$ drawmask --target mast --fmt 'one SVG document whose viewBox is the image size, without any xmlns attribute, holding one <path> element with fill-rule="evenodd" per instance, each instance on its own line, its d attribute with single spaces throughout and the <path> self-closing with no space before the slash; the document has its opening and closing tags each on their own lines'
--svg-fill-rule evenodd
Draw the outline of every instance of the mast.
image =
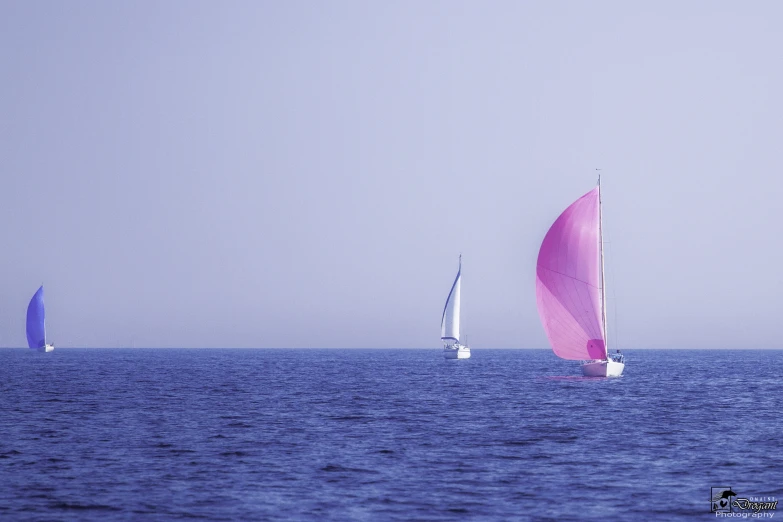
<svg viewBox="0 0 783 522">
<path fill-rule="evenodd" d="M 461 279 L 461 263 L 462 255 L 460 252 L 459 256 L 459 260 L 458 275 Z M 460 323 L 461 330 L 464 330 L 463 326 L 461 323 L 461 305 L 460 307 L 458 321 L 459 319 Z M 460 343 L 458 340 L 456 344 L 458 350 L 459 349 Z M 467 344 L 467 339 L 465 344 L 466 346 Z"/>
<path fill-rule="evenodd" d="M 42 309 L 44 310 L 43 323 L 44 343 L 44 348 L 46 345 L 46 335 L 45 314 L 45 305 L 43 301 L 43 293 L 42 291 L 41 301 Z M 43 283 L 40 288 L 43 289 Z"/>
<path fill-rule="evenodd" d="M 598 178 L 599 200 L 599 233 L 600 267 L 601 275 L 600 273 L 602 300 L 601 298 L 602 318 L 602 324 L 605 347 L 605 356 L 608 360 L 608 346 L 607 323 L 605 277 L 604 256 L 602 226 L 602 205 L 601 192 L 600 173 Z"/>
</svg>

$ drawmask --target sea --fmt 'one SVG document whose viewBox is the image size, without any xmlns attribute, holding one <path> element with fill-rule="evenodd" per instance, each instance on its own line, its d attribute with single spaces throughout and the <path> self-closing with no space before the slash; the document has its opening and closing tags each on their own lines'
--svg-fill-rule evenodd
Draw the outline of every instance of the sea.
<svg viewBox="0 0 783 522">
<path fill-rule="evenodd" d="M 445 361 L 440 349 L 60 349 L 44 354 L 22 349 L 0 349 L 0 521 L 275 520 L 406 520 L 633 521 L 714 520 L 710 496 L 726 487 L 740 497 L 783 498 L 783 378 L 783 350 L 627 350 L 624 376 L 612 379 L 582 378 L 577 363 L 558 359 L 550 350 L 473 350 L 471 360 Z"/>
</svg>

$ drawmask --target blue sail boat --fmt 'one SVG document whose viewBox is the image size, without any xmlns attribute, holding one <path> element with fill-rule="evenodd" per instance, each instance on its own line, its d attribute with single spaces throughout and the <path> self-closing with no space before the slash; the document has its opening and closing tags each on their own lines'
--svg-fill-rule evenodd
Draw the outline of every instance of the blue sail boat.
<svg viewBox="0 0 783 522">
<path fill-rule="evenodd" d="M 45 314 L 44 301 L 44 290 L 42 285 L 33 296 L 28 306 L 27 310 L 26 331 L 29 348 L 42 352 L 49 352 L 54 350 L 54 345 L 46 342 Z"/>
</svg>

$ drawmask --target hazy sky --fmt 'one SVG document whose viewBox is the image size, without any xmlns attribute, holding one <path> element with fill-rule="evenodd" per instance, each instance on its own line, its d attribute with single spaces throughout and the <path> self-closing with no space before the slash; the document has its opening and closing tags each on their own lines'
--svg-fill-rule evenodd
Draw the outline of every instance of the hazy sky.
<svg viewBox="0 0 783 522">
<path fill-rule="evenodd" d="M 658 1 L 641 2 L 273 1 L 0 1 L 0 346 L 25 346 L 24 310 L 39 284 L 45 283 L 49 338 L 58 346 L 439 347 L 441 311 L 456 271 L 458 253 L 463 253 L 463 322 L 472 347 L 548 347 L 536 310 L 534 281 L 537 251 L 549 225 L 568 204 L 595 186 L 595 167 L 602 167 L 611 343 L 618 339 L 620 348 L 783 348 L 782 206 L 783 142 L 782 2 Z"/>
</svg>

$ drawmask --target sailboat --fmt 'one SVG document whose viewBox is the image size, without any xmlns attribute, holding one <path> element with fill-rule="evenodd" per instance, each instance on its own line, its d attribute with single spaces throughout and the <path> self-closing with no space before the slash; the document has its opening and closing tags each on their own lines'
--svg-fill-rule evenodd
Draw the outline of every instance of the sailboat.
<svg viewBox="0 0 783 522">
<path fill-rule="evenodd" d="M 33 296 L 28 306 L 27 310 L 26 331 L 29 348 L 42 352 L 49 352 L 54 350 L 54 345 L 46 342 L 45 314 L 44 301 L 44 290 L 42 285 Z"/>
<path fill-rule="evenodd" d="M 444 355 L 446 359 L 465 359 L 470 358 L 470 348 L 466 345 L 460 344 L 459 340 L 460 336 L 461 276 L 461 255 L 460 255 L 458 272 L 447 298 L 442 317 L 441 334 L 441 339 L 444 343 Z"/>
<path fill-rule="evenodd" d="M 621 353 L 609 354 L 607 344 L 607 321 L 602 228 L 601 187 L 599 177 L 597 186 L 570 205 L 557 219 L 546 234 L 539 251 L 536 273 L 536 294 L 538 311 L 552 349 L 558 357 L 570 360 L 581 360 L 583 375 L 593 377 L 620 377 L 624 368 L 624 358 Z"/>
</svg>

